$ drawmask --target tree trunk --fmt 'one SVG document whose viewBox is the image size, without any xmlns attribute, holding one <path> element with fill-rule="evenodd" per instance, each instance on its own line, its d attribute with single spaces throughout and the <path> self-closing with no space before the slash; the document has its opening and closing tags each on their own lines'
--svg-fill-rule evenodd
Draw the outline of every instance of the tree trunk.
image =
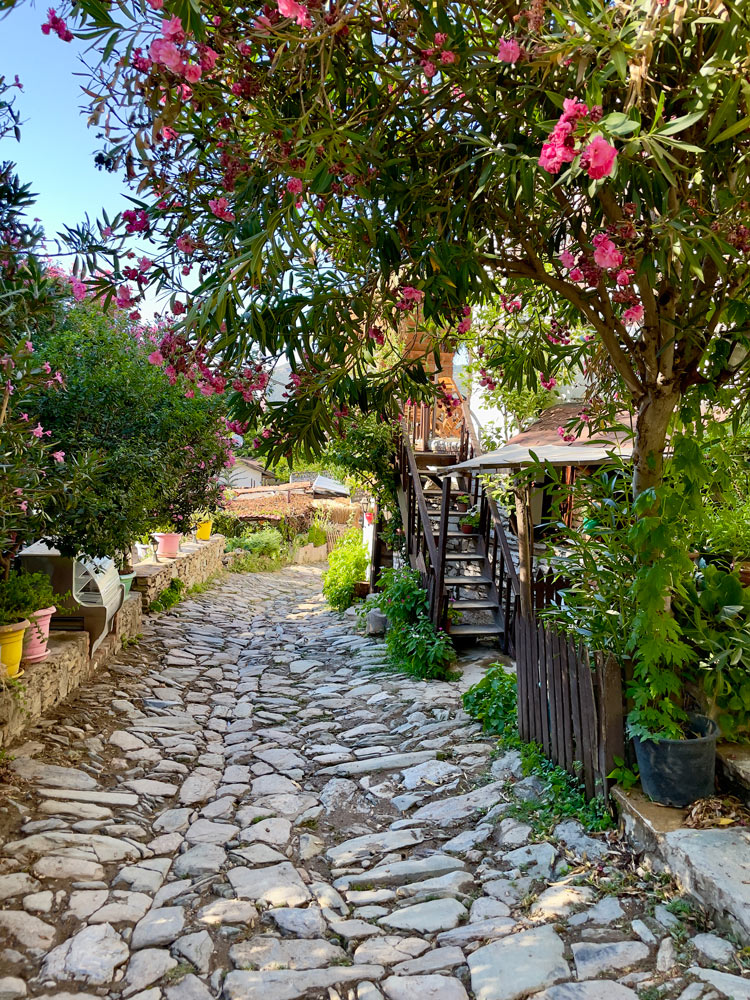
<svg viewBox="0 0 750 1000">
<path fill-rule="evenodd" d="M 514 488 L 516 504 L 517 532 L 519 555 L 520 605 L 522 614 L 528 618 L 533 612 L 532 584 L 533 562 L 533 524 L 531 518 L 530 495 L 530 486 L 526 483 L 519 481 Z"/>
<path fill-rule="evenodd" d="M 640 399 L 636 400 L 637 413 L 633 454 L 633 491 L 635 498 L 648 489 L 658 487 L 662 481 L 664 464 L 664 452 L 669 424 L 680 399 L 680 393 L 674 389 L 657 386 L 648 390 Z"/>
</svg>

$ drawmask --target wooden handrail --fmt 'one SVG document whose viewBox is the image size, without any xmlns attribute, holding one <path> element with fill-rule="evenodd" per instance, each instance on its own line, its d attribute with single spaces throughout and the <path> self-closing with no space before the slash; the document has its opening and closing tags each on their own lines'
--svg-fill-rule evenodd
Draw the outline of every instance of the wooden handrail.
<svg viewBox="0 0 750 1000">
<path fill-rule="evenodd" d="M 433 530 L 416 462 L 410 442 L 404 438 L 405 450 L 421 523 L 423 534 L 432 566 L 437 566 L 437 548 L 435 543 Z"/>
</svg>

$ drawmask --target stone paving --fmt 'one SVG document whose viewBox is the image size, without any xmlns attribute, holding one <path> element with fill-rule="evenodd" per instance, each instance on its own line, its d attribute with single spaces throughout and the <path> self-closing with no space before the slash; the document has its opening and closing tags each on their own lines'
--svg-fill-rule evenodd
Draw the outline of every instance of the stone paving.
<svg viewBox="0 0 750 1000">
<path fill-rule="evenodd" d="M 508 1000 L 536 994 L 543 1000 L 633 1000 L 663 996 L 710 1000 L 720 994 L 750 1000 L 750 988 L 734 943 L 664 907 L 665 882 L 644 872 L 614 838 L 590 837 L 568 820 L 547 840 L 512 814 L 514 802 L 540 794 L 535 778 L 522 778 L 517 755 L 493 756 L 493 744 L 463 712 L 456 684 L 421 682 L 382 670 L 383 644 L 359 635 L 354 617 L 325 610 L 317 568 L 295 567 L 278 574 L 235 575 L 145 626 L 142 643 L 125 651 L 102 679 L 35 728 L 12 762 L 13 783 L 4 787 L 4 837 L 0 873 L 0 1000 L 105 997 L 139 1000 L 290 1000 L 304 996 L 341 1000 Z"/>
</svg>

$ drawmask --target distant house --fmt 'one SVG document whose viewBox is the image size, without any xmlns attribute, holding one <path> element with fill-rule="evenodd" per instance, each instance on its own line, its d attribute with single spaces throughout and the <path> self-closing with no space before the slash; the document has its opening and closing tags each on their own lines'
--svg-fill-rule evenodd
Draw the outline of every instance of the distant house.
<svg viewBox="0 0 750 1000">
<path fill-rule="evenodd" d="M 257 487 L 277 483 L 278 479 L 271 473 L 258 461 L 244 457 L 237 457 L 235 465 L 228 472 L 226 479 L 228 485 L 232 488 L 236 489 Z"/>
</svg>

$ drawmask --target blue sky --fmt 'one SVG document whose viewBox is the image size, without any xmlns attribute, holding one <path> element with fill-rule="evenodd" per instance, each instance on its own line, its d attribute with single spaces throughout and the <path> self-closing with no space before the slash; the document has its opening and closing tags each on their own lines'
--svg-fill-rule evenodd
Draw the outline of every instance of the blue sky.
<svg viewBox="0 0 750 1000">
<path fill-rule="evenodd" d="M 126 206 L 123 196 L 125 186 L 118 176 L 99 171 L 94 164 L 93 155 L 98 145 L 94 130 L 89 130 L 80 109 L 85 99 L 80 90 L 83 79 L 74 75 L 81 71 L 79 56 L 84 49 L 80 42 L 63 43 L 55 35 L 45 36 L 41 31 L 49 2 L 31 6 L 27 1 L 0 19 L 0 74 L 11 80 L 17 74 L 24 87 L 23 91 L 13 91 L 18 95 L 16 105 L 22 116 L 21 143 L 8 139 L 0 142 L 0 160 L 16 161 L 22 182 L 31 184 L 37 196 L 35 215 L 41 219 L 48 237 L 53 237 L 65 224 L 72 225 L 82 221 L 87 211 L 93 219 L 105 208 L 112 215 Z"/>
</svg>

